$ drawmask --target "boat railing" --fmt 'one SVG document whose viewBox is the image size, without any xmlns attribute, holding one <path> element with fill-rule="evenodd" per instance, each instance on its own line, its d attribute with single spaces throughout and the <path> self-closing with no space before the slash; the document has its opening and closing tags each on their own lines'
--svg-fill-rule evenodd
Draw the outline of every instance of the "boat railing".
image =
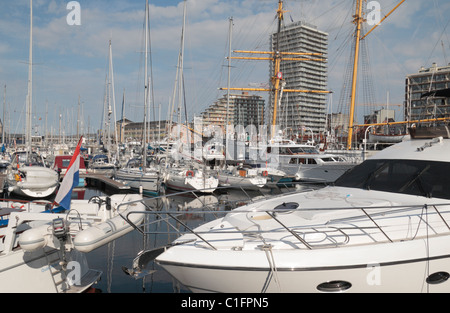
<svg viewBox="0 0 450 313">
<path fill-rule="evenodd" d="M 141 200 L 147 208 L 146 215 L 154 216 L 141 225 L 133 225 L 128 216 L 132 214 L 142 214 L 142 212 L 129 212 L 126 216 L 120 215 L 143 235 L 175 234 L 179 236 L 190 233 L 203 242 L 212 249 L 217 249 L 211 241 L 204 237 L 210 230 L 199 231 L 193 230 L 201 224 L 192 226 L 195 215 L 197 222 L 205 223 L 210 220 L 206 217 L 211 214 L 214 219 L 230 214 L 247 214 L 247 221 L 256 225 L 249 215 L 251 213 L 266 213 L 268 217 L 278 223 L 280 227 L 266 230 L 260 229 L 232 229 L 220 230 L 220 234 L 241 233 L 245 238 L 263 236 L 267 233 L 287 232 L 308 250 L 319 248 L 344 246 L 349 243 L 352 235 L 369 237 L 374 242 L 395 242 L 414 239 L 421 237 L 416 235 L 411 237 L 405 236 L 399 238 L 397 234 L 390 234 L 387 230 L 391 225 L 381 225 L 378 219 L 400 218 L 410 215 L 418 218 L 420 224 L 425 225 L 431 229 L 430 235 L 438 235 L 444 232 L 450 232 L 450 226 L 444 214 L 450 218 L 450 203 L 435 204 L 365 207 L 316 208 L 256 210 L 252 207 L 233 210 L 221 208 L 219 203 L 208 203 L 195 193 L 194 198 L 199 200 L 203 204 L 201 209 L 192 209 L 180 206 L 174 209 L 167 205 L 169 198 L 193 193 L 188 191 Z M 278 217 L 294 211 L 309 212 L 329 212 L 335 210 L 356 211 L 350 217 L 331 219 L 322 226 L 311 226 L 287 225 Z M 164 230 L 152 229 L 152 225 L 159 224 L 164 221 L 171 230 Z M 427 217 L 431 215 L 435 216 L 433 224 L 439 222 L 444 226 L 439 229 L 429 223 Z M 309 235 L 324 235 L 325 239 L 317 241 L 308 239 Z M 253 199 L 248 194 L 248 203 L 265 199 Z"/>
</svg>

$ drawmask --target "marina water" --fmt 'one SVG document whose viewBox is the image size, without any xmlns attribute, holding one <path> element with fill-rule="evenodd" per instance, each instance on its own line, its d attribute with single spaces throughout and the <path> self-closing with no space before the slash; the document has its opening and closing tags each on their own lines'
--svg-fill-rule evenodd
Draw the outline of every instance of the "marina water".
<svg viewBox="0 0 450 313">
<path fill-rule="evenodd" d="M 90 267 L 103 272 L 101 280 L 94 287 L 94 292 L 109 293 L 190 293 L 188 289 L 180 284 L 161 268 L 152 262 L 148 266 L 147 270 L 155 272 L 137 280 L 123 271 L 122 267 L 131 268 L 136 255 L 144 249 L 151 249 L 169 244 L 177 238 L 177 234 L 173 233 L 164 221 L 155 221 L 155 215 L 148 214 L 144 223 L 150 225 L 144 228 L 146 235 L 135 230 L 120 238 L 106 245 L 86 254 L 88 262 Z M 257 191 L 225 190 L 213 195 L 199 195 L 195 196 L 191 194 L 170 196 L 167 201 L 151 200 L 147 204 L 159 210 L 165 209 L 180 211 L 182 221 L 191 226 L 206 222 L 208 218 L 216 218 L 218 214 L 192 214 L 188 211 L 198 211 L 204 209 L 204 204 L 208 204 L 210 209 L 223 210 L 231 210 L 263 195 L 275 195 L 286 191 L 278 188 L 274 188 Z M 101 190 L 92 186 L 73 192 L 72 198 L 89 199 L 95 196 L 104 196 L 113 193 L 109 190 Z"/>
</svg>

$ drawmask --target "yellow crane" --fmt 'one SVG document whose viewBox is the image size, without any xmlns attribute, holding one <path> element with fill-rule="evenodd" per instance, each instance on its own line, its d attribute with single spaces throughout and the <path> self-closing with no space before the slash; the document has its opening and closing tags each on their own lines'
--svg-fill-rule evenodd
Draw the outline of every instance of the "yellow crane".
<svg viewBox="0 0 450 313">
<path fill-rule="evenodd" d="M 273 137 L 276 123 L 278 98 L 281 90 L 280 84 L 283 79 L 282 71 L 280 70 L 282 61 L 317 61 L 322 62 L 327 60 L 319 57 L 324 54 L 317 53 L 283 52 L 279 51 L 279 36 L 281 29 L 281 24 L 284 18 L 284 13 L 288 11 L 283 10 L 283 1 L 279 0 L 277 13 L 278 21 L 278 34 L 275 51 L 261 52 L 257 51 L 235 50 L 234 53 L 257 54 L 268 55 L 264 57 L 231 57 L 231 59 L 263 60 L 268 60 L 274 62 L 274 70 L 273 75 L 271 78 L 272 88 L 220 88 L 220 90 L 249 91 L 263 91 L 274 92 L 272 127 L 271 136 Z M 287 89 L 283 88 L 283 92 L 310 93 L 330 93 L 330 91 L 318 90 L 309 90 Z"/>
</svg>

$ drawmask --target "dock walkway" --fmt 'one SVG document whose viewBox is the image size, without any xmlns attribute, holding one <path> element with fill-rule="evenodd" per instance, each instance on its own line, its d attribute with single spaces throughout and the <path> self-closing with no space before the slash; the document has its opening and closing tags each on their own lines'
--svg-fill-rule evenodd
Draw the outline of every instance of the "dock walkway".
<svg viewBox="0 0 450 313">
<path fill-rule="evenodd" d="M 89 173 L 85 174 L 80 174 L 80 177 L 86 178 L 85 179 L 88 185 L 99 187 L 106 187 L 121 191 L 127 191 L 131 189 L 130 187 L 120 182 L 110 178 L 103 174 L 97 173 Z"/>
</svg>

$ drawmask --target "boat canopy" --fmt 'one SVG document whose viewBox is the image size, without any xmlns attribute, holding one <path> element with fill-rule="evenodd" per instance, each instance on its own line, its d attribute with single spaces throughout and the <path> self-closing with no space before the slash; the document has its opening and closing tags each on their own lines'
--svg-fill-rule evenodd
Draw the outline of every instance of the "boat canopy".
<svg viewBox="0 0 450 313">
<path fill-rule="evenodd" d="M 380 159 L 367 160 L 351 169 L 336 180 L 335 185 L 336 186 L 373 190 L 428 197 L 447 199 L 450 200 L 450 176 L 441 174 L 450 171 L 450 163 L 446 162 L 423 160 Z"/>
</svg>

